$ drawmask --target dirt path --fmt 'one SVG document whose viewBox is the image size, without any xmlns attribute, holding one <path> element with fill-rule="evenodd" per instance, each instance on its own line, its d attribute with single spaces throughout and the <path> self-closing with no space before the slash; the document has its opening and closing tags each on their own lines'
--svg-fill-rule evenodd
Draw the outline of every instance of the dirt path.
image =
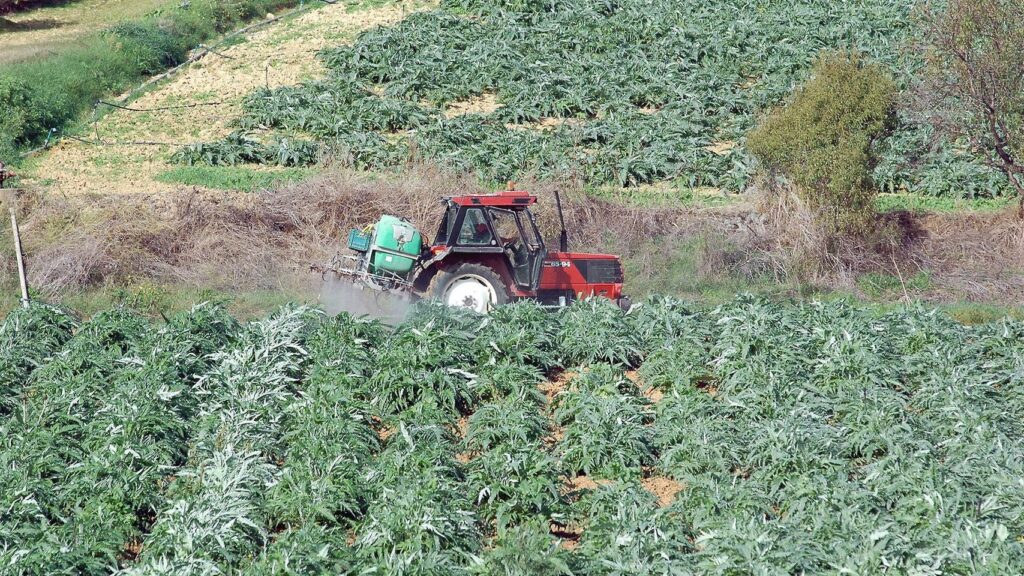
<svg viewBox="0 0 1024 576">
<path fill-rule="evenodd" d="M 399 0 L 382 6 L 347 8 L 341 4 L 327 5 L 252 33 L 240 43 L 217 50 L 223 57 L 210 54 L 151 91 L 132 102 L 131 107 L 147 109 L 196 103 L 211 104 L 192 108 L 152 112 L 115 111 L 103 116 L 96 125 L 96 132 L 85 136 L 106 141 L 144 141 L 182 143 L 217 139 L 231 132 L 230 121 L 239 115 L 241 98 L 256 87 L 289 85 L 321 75 L 324 70 L 315 55 L 319 49 L 352 41 L 359 32 L 376 26 L 397 22 L 413 11 L 429 8 L 432 4 L 416 0 Z M 31 164 L 25 172 L 30 179 L 54 192 L 66 195 L 86 193 L 113 194 L 172 191 L 179 185 L 158 182 L 155 177 L 173 167 L 166 162 L 177 146 L 97 146 L 66 140 Z"/>
</svg>

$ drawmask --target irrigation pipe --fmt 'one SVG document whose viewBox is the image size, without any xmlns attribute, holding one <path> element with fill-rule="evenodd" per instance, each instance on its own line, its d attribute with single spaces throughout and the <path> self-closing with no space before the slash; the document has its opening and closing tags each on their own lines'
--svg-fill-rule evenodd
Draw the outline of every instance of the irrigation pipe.
<svg viewBox="0 0 1024 576">
<path fill-rule="evenodd" d="M 188 144 L 169 142 L 138 140 L 115 141 L 91 140 L 72 135 L 65 135 L 64 138 L 74 140 L 88 145 L 103 146 L 173 146 L 178 147 L 185 146 Z"/>
</svg>

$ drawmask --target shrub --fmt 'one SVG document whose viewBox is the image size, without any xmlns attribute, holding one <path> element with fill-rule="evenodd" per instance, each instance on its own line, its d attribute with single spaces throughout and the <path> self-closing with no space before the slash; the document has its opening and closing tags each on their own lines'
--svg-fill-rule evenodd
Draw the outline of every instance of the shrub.
<svg viewBox="0 0 1024 576">
<path fill-rule="evenodd" d="M 953 0 L 939 7 L 925 6 L 926 19 L 932 21 L 926 33 L 928 42 L 923 49 L 924 57 L 931 62 L 930 80 L 925 87 L 928 116 L 939 133 L 955 141 L 964 141 L 987 157 L 989 165 L 1001 171 L 1018 196 L 1018 217 L 1024 220 L 1024 73 L 1024 6 L 1017 0 Z"/>
<path fill-rule="evenodd" d="M 875 163 L 873 146 L 889 129 L 896 93 L 895 83 L 880 65 L 868 63 L 859 53 L 824 53 L 814 66 L 811 79 L 798 89 L 790 102 L 766 116 L 748 138 L 748 147 L 768 171 L 779 173 L 786 177 L 829 232 L 857 231 L 865 228 L 873 212 L 873 201 L 876 191 L 870 175 Z"/>
</svg>

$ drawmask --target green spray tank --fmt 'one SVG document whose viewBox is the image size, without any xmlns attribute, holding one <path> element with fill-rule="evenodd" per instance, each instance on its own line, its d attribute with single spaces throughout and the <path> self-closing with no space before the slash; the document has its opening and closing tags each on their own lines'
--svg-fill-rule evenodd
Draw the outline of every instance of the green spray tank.
<svg viewBox="0 0 1024 576">
<path fill-rule="evenodd" d="M 421 234 L 408 220 L 390 215 L 383 215 L 375 225 L 362 230 L 352 230 L 349 235 L 348 244 L 349 248 L 362 254 L 360 265 L 370 275 L 387 277 L 396 276 L 406 279 L 420 258 L 424 246 Z"/>
</svg>

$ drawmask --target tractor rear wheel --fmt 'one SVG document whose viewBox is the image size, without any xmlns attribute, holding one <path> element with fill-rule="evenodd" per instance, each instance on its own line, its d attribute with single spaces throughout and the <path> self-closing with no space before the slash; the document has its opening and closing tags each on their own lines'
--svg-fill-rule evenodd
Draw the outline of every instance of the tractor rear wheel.
<svg viewBox="0 0 1024 576">
<path fill-rule="evenodd" d="M 508 288 L 497 273 L 487 266 L 466 263 L 457 266 L 450 270 L 438 271 L 423 294 L 425 298 L 435 299 L 449 306 L 467 308 L 480 313 L 485 313 L 497 306 L 508 303 L 510 299 Z"/>
</svg>

